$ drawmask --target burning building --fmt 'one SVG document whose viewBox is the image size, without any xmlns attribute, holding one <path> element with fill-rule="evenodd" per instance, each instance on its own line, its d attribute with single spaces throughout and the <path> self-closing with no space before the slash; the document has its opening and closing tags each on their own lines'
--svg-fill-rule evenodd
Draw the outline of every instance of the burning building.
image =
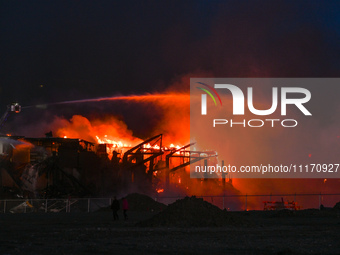
<svg viewBox="0 0 340 255">
<path fill-rule="evenodd" d="M 183 174 L 179 175 L 175 174 L 180 170 L 184 169 L 191 164 L 203 160 L 212 162 L 216 159 L 217 153 L 213 151 L 190 151 L 191 144 L 184 146 L 163 146 L 163 134 L 152 137 L 133 146 L 127 146 L 122 143 L 109 143 L 98 138 L 98 143 L 94 143 L 80 139 L 53 137 L 48 132 L 45 138 L 33 138 L 14 136 L 3 136 L 0 143 L 1 167 L 0 183 L 2 188 L 16 190 L 27 196 L 42 197 L 58 197 L 72 194 L 76 196 L 91 195 L 105 195 L 121 191 L 160 192 L 169 189 L 171 185 L 180 185 L 185 178 Z"/>
<path fill-rule="evenodd" d="M 156 105 L 165 111 L 159 122 L 149 134 L 153 137 L 143 140 L 135 137 L 124 122 L 111 115 L 89 120 L 85 116 L 75 115 L 69 119 L 57 117 L 46 127 L 54 132 L 45 133 L 47 137 L 33 138 L 27 130 L 37 130 L 36 126 L 32 128 L 25 126 L 24 130 L 16 128 L 17 133 L 26 132 L 26 136 L 17 136 L 3 135 L 0 140 L 0 185 L 5 192 L 2 196 L 11 196 L 8 194 L 20 194 L 31 197 L 38 197 L 99 196 L 108 196 L 133 192 L 170 196 L 177 195 L 222 195 L 226 189 L 228 194 L 240 194 L 232 185 L 230 177 L 215 179 L 191 179 L 189 167 L 192 164 L 217 165 L 217 151 L 207 151 L 201 150 L 193 144 L 186 144 L 189 140 L 188 121 L 189 98 L 187 94 L 157 94 L 151 95 L 105 98 L 99 100 L 122 100 L 137 103 Z M 165 135 L 152 135 L 162 131 Z M 40 110 L 40 106 L 30 106 Z M 180 103 L 174 105 L 174 99 Z M 63 103 L 80 103 L 78 101 Z"/>
</svg>

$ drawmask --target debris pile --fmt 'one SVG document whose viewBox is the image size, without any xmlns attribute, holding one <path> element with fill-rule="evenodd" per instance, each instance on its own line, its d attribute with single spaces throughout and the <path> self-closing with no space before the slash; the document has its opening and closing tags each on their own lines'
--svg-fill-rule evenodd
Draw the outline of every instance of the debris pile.
<svg viewBox="0 0 340 255">
<path fill-rule="evenodd" d="M 212 227 L 216 226 L 237 225 L 241 225 L 247 224 L 247 221 L 238 217 L 232 216 L 226 210 L 222 210 L 216 206 L 213 205 L 205 201 L 201 198 L 197 198 L 193 196 L 178 200 L 172 204 L 171 204 L 163 211 L 159 213 L 150 219 L 141 222 L 137 224 L 137 226 L 146 227 L 157 227 L 161 226 L 172 227 Z"/>
</svg>

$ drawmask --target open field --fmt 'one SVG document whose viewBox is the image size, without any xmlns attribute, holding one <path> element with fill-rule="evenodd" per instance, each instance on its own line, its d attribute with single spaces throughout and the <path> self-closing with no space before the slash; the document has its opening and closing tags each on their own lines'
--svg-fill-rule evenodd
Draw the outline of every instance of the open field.
<svg viewBox="0 0 340 255">
<path fill-rule="evenodd" d="M 114 222 L 110 211 L 93 213 L 52 213 L 0 214 L 1 227 L 0 232 L 0 254 L 7 254 L 210 254 L 214 253 L 235 254 L 340 254 L 340 215 L 338 211 L 320 211 L 312 210 L 293 211 L 266 211 L 230 212 L 231 215 L 243 219 L 247 224 L 237 226 L 189 228 L 169 227 L 135 227 L 136 223 L 152 217 L 155 213 L 147 212 L 129 212 L 129 221 L 123 221 L 122 211 L 120 213 L 120 221 Z"/>
</svg>

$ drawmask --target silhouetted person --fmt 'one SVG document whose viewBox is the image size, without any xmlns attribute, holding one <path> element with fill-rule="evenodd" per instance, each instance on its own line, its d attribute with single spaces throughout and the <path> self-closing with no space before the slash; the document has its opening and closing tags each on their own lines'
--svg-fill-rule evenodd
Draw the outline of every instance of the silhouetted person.
<svg viewBox="0 0 340 255">
<path fill-rule="evenodd" d="M 122 200 L 122 205 L 123 209 L 124 219 L 126 220 L 128 219 L 127 215 L 127 211 L 129 208 L 127 199 L 124 197 Z"/>
<path fill-rule="evenodd" d="M 113 219 L 115 220 L 119 220 L 119 217 L 117 212 L 119 211 L 120 207 L 119 201 L 118 201 L 115 196 L 112 202 L 111 207 L 111 208 L 113 212 Z"/>
</svg>

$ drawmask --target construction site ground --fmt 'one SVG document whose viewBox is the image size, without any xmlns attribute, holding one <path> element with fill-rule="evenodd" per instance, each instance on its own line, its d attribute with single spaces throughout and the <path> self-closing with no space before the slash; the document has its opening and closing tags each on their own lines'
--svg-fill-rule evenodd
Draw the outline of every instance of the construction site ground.
<svg viewBox="0 0 340 255">
<path fill-rule="evenodd" d="M 282 254 L 340 254 L 340 215 L 338 210 L 321 211 L 312 209 L 297 211 L 264 211 L 230 212 L 230 216 L 245 220 L 245 224 L 241 224 L 219 227 L 137 227 L 136 224 L 152 218 L 157 212 L 142 212 L 130 211 L 128 221 L 123 220 L 122 210 L 119 213 L 120 221 L 113 221 L 111 211 L 103 211 L 92 213 L 40 213 L 0 214 L 1 225 L 0 232 L 0 254 Z"/>
</svg>

